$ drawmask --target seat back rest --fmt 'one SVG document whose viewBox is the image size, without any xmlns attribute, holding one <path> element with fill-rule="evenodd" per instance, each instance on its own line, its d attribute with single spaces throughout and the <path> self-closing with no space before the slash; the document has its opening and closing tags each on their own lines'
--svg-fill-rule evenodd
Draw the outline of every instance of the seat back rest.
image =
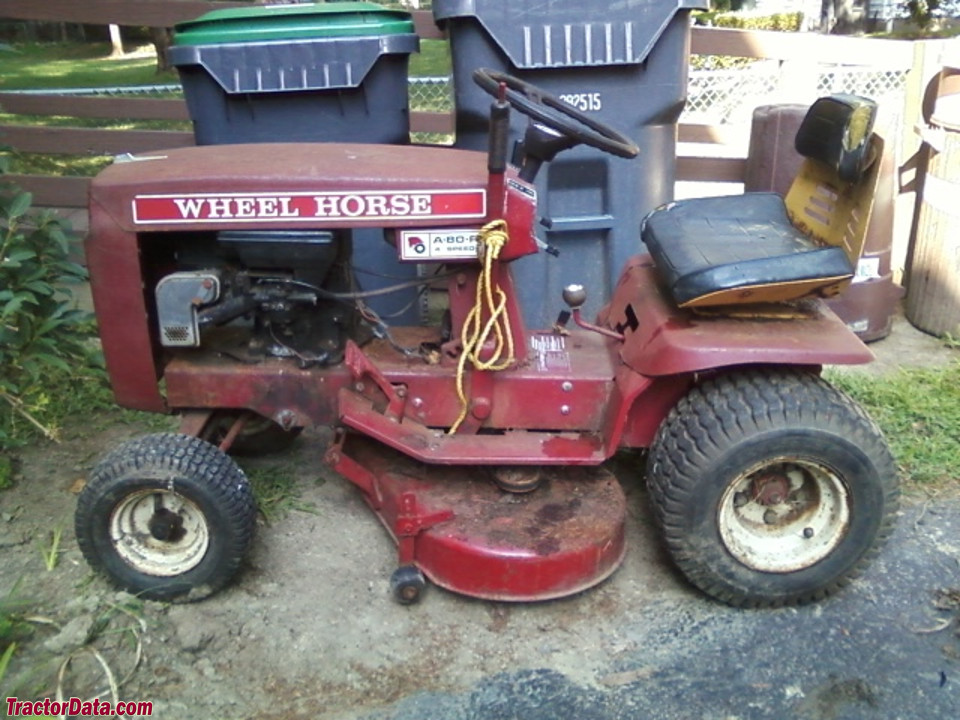
<svg viewBox="0 0 960 720">
<path fill-rule="evenodd" d="M 795 148 L 800 155 L 820 162 L 836 170 L 839 179 L 845 182 L 858 182 L 873 161 L 869 151 L 869 142 L 877 112 L 877 103 L 870 99 L 850 94 L 838 94 L 820 98 L 813 103 L 802 121 L 795 138 Z"/>
<path fill-rule="evenodd" d="M 877 107 L 873 101 L 849 95 L 838 95 L 820 99 L 814 103 L 801 125 L 796 138 L 796 149 L 806 157 L 784 200 L 791 224 L 819 244 L 842 247 L 852 266 L 856 267 L 863 249 L 877 186 L 884 144 L 882 138 L 872 130 Z"/>
</svg>

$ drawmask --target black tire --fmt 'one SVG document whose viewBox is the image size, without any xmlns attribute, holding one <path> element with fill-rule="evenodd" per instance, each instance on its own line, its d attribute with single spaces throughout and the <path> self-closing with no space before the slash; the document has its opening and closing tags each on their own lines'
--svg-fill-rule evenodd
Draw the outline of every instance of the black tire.
<svg viewBox="0 0 960 720">
<path fill-rule="evenodd" d="M 290 447 L 303 431 L 302 427 L 285 428 L 269 418 L 250 413 L 252 416 L 236 436 L 227 452 L 231 455 L 243 457 L 254 457 L 281 452 Z M 230 411 L 217 414 L 211 422 L 208 432 L 204 433 L 209 443 L 219 445 L 225 437 L 241 412 Z"/>
<path fill-rule="evenodd" d="M 124 443 L 106 456 L 96 467 L 79 497 L 75 517 L 75 528 L 79 546 L 88 563 L 127 591 L 148 599 L 194 601 L 212 595 L 236 574 L 252 539 L 257 514 L 248 478 L 229 456 L 196 437 L 173 434 L 153 434 Z"/>
<path fill-rule="evenodd" d="M 404 605 L 411 605 L 419 601 L 426 586 L 426 580 L 423 574 L 415 565 L 405 565 L 397 568 L 391 575 L 390 584 L 391 592 L 398 603 Z"/>
<path fill-rule="evenodd" d="M 899 500 L 899 484 L 895 464 L 879 429 L 852 400 L 815 375 L 798 371 L 754 370 L 709 379 L 690 391 L 663 421 L 649 454 L 647 480 L 655 512 L 672 559 L 692 583 L 711 596 L 734 606 L 769 607 L 812 602 L 838 590 L 859 575 L 891 532 Z"/>
</svg>

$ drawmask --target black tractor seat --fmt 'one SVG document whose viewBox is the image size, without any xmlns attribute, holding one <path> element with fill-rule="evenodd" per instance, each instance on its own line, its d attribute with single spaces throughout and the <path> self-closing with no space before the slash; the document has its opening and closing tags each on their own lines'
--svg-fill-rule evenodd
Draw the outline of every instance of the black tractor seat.
<svg viewBox="0 0 960 720">
<path fill-rule="evenodd" d="M 812 105 L 797 134 L 796 148 L 807 159 L 785 198 L 773 193 L 751 193 L 734 196 L 690 199 L 669 203 L 653 211 L 644 220 L 641 236 L 656 263 L 658 277 L 678 306 L 695 308 L 758 303 L 779 303 L 812 296 L 833 296 L 846 287 L 855 274 L 872 207 L 882 142 L 871 132 L 877 104 L 863 98 L 845 95 L 822 98 Z"/>
<path fill-rule="evenodd" d="M 791 224 L 783 197 L 774 193 L 750 193 L 738 196 L 699 198 L 669 204 L 648 217 L 642 236 L 656 261 L 658 275 L 669 289 L 675 302 L 680 306 L 726 304 L 769 301 L 771 285 L 775 294 L 782 294 L 784 284 L 793 284 L 790 294 L 818 286 L 825 280 L 836 283 L 851 277 L 855 268 L 841 247 L 819 245 Z M 723 297 L 722 303 L 711 302 L 719 296 Z"/>
</svg>

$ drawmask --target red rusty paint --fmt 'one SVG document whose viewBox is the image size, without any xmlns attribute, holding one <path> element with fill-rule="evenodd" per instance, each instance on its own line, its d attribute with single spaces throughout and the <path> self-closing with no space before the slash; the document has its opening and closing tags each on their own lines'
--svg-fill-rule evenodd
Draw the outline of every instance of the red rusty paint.
<svg viewBox="0 0 960 720">
<path fill-rule="evenodd" d="M 269 199 L 282 193 L 343 193 L 346 187 L 356 193 L 435 192 L 474 197 L 487 191 L 486 154 L 442 148 L 336 144 L 276 144 L 266 145 L 210 146 L 158 151 L 132 162 L 115 164 L 104 171 L 92 182 L 90 206 L 91 229 L 86 248 L 92 287 L 108 369 L 118 403 L 127 407 L 162 412 L 167 408 L 155 382 L 162 375 L 161 352 L 154 335 L 152 286 L 160 267 L 142 267 L 140 258 L 156 244 L 163 244 L 163 232 L 260 227 L 261 220 L 239 217 L 226 224 L 209 218 L 171 225 L 135 221 L 136 197 L 184 198 L 210 194 L 245 198 L 268 197 L 263 203 L 251 205 L 267 214 L 284 211 L 285 205 Z M 533 226 L 535 198 L 511 170 L 506 179 L 506 209 L 510 240 L 502 257 L 506 259 L 537 252 Z M 464 223 L 462 218 L 439 219 L 399 215 L 376 223 L 385 227 L 432 227 L 441 228 Z M 524 356 L 523 327 L 514 300 L 510 300 L 520 360 Z M 337 228 L 370 225 L 370 219 L 350 218 L 336 222 Z M 503 204 L 496 201 L 477 225 L 496 218 Z M 300 227 L 328 227 L 329 217 L 296 224 Z M 475 276 L 477 267 L 467 265 Z M 503 267 L 497 274 L 509 275 Z"/>
<path fill-rule="evenodd" d="M 512 495 L 497 489 L 483 469 L 446 469 L 421 464 L 365 438 L 351 435 L 332 459 L 334 467 L 354 482 L 353 473 L 359 469 L 357 484 L 398 545 L 399 564 L 415 563 L 433 582 L 452 591 L 480 598 L 505 601 L 533 601 L 562 597 L 579 592 L 602 581 L 619 567 L 626 549 L 624 533 L 626 502 L 622 489 L 611 473 L 600 468 L 551 468 L 541 488 L 524 495 Z"/>
<path fill-rule="evenodd" d="M 800 319 L 741 319 L 725 317 L 706 317 L 689 310 L 680 309 L 668 302 L 658 287 L 652 259 L 645 255 L 632 258 L 622 274 L 612 300 L 600 313 L 600 324 L 625 333 L 626 340 L 621 351 L 622 360 L 635 371 L 645 376 L 667 376 L 741 365 L 820 366 L 826 364 L 858 364 L 870 362 L 874 357 L 870 351 L 821 300 L 810 303 L 811 316 Z M 637 319 L 631 324 L 627 310 L 628 306 Z"/>
<path fill-rule="evenodd" d="M 136 196 L 233 195 L 237 197 L 280 197 L 287 193 L 305 197 L 312 193 L 409 193 L 427 191 L 472 191 L 487 188 L 486 154 L 447 148 L 432 148 L 328 143 L 320 144 L 271 143 L 262 145 L 225 146 L 221 145 L 173 149 L 145 154 L 135 162 L 115 164 L 100 174 L 91 185 L 91 199 L 103 206 L 119 226 L 128 231 L 170 229 L 161 223 L 135 222 L 134 212 Z M 423 218 L 401 214 L 377 222 L 389 227 L 408 227 L 424 223 Z M 224 226 L 217 217 L 210 220 L 198 219 L 187 226 L 193 229 L 219 229 Z M 252 229 L 263 225 L 254 217 L 236 217 L 230 227 Z M 463 224 L 462 217 L 450 217 L 435 223 L 442 227 Z M 281 214 L 285 206 L 279 202 L 267 208 Z M 310 227 L 311 223 L 296 217 L 296 226 Z M 322 216 L 317 216 L 317 226 L 329 225 Z M 354 225 L 370 224 L 361 219 Z M 351 222 L 343 221 L 342 227 L 351 226 Z M 483 220 L 484 213 L 475 216 Z"/>
<path fill-rule="evenodd" d="M 476 290 L 481 268 L 471 265 L 462 265 L 462 271 L 451 277 L 448 286 L 449 307 L 455 342 L 460 341 L 460 330 L 466 322 L 469 315 L 476 304 Z M 506 314 L 509 321 L 514 347 L 514 353 L 518 362 L 525 361 L 527 354 L 527 335 L 514 286 L 513 278 L 508 264 L 498 264 L 493 269 L 493 283 L 506 294 Z M 485 325 L 490 315 L 484 307 L 481 317 L 481 326 Z"/>
<path fill-rule="evenodd" d="M 615 389 L 608 403 L 607 420 L 602 434 L 607 444 L 607 454 L 612 456 L 618 447 L 629 448 L 646 448 L 650 446 L 663 419 L 689 389 L 693 383 L 693 375 L 681 375 L 658 378 L 649 378 L 639 375 L 624 364 L 617 369 Z"/>
<path fill-rule="evenodd" d="M 285 418 L 290 417 L 292 426 L 331 425 L 337 421 L 336 395 L 339 389 L 351 383 L 350 372 L 343 366 L 332 368 L 301 370 L 292 361 L 271 358 L 254 365 L 246 364 L 210 353 L 183 353 L 165 367 L 168 403 L 174 408 L 225 408 L 248 409 L 286 425 Z"/>
<path fill-rule="evenodd" d="M 398 422 L 377 411 L 368 400 L 345 387 L 339 394 L 340 419 L 343 424 L 425 463 L 452 465 L 494 465 L 505 464 L 528 465 L 598 465 L 608 458 L 600 436 L 589 433 L 577 433 L 563 434 L 556 431 L 511 431 L 495 434 L 463 434 L 447 435 L 444 430 L 430 428 L 415 422 Z"/>
<path fill-rule="evenodd" d="M 480 394 L 490 397 L 490 415 L 483 424 L 484 428 L 582 430 L 597 431 L 603 426 L 606 406 L 614 381 L 616 357 L 615 348 L 605 339 L 593 334 L 578 332 L 562 339 L 564 350 L 555 354 L 563 359 L 555 368 L 534 350 L 525 361 L 508 370 L 484 374 L 490 386 L 479 393 L 472 391 L 476 372 L 467 370 L 466 383 L 468 397 L 475 398 Z M 384 341 L 374 341 L 361 348 L 364 354 L 390 382 L 406 387 L 406 416 L 428 426 L 443 427 L 451 425 L 461 409 L 455 389 L 456 359 L 445 355 L 439 364 L 430 364 L 419 358 L 405 358 Z M 438 336 L 423 328 L 397 328 L 394 338 L 404 347 L 417 347 L 422 341 L 438 341 Z"/>
<path fill-rule="evenodd" d="M 140 261 L 140 249 L 135 236 L 120 229 L 99 203 L 92 202 L 90 208 L 90 231 L 85 243 L 85 255 L 90 277 L 92 295 L 107 368 L 117 403 L 123 407 L 156 412 L 166 412 L 166 406 L 156 383 L 160 375 L 156 361 L 159 351 L 154 336 L 154 329 L 149 322 Z"/>
</svg>

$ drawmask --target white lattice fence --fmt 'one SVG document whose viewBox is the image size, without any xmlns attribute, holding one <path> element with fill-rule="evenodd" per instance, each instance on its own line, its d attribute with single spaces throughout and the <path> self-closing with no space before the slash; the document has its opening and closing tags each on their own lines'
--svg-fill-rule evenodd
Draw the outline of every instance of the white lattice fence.
<svg viewBox="0 0 960 720">
<path fill-rule="evenodd" d="M 786 79 L 779 63 L 772 61 L 759 61 L 740 68 L 719 70 L 695 70 L 690 73 L 688 84 L 688 100 L 680 122 L 703 124 L 735 124 L 748 122 L 754 107 L 772 102 L 789 101 L 790 96 L 797 93 L 795 88 L 784 88 L 784 83 L 793 79 Z M 907 75 L 906 70 L 881 70 L 852 66 L 820 67 L 811 77 L 816 95 L 835 93 L 850 93 L 862 95 L 881 101 L 901 102 Z M 453 110 L 453 91 L 451 79 L 446 77 L 428 77 L 409 80 L 411 110 L 440 112 Z"/>
</svg>

